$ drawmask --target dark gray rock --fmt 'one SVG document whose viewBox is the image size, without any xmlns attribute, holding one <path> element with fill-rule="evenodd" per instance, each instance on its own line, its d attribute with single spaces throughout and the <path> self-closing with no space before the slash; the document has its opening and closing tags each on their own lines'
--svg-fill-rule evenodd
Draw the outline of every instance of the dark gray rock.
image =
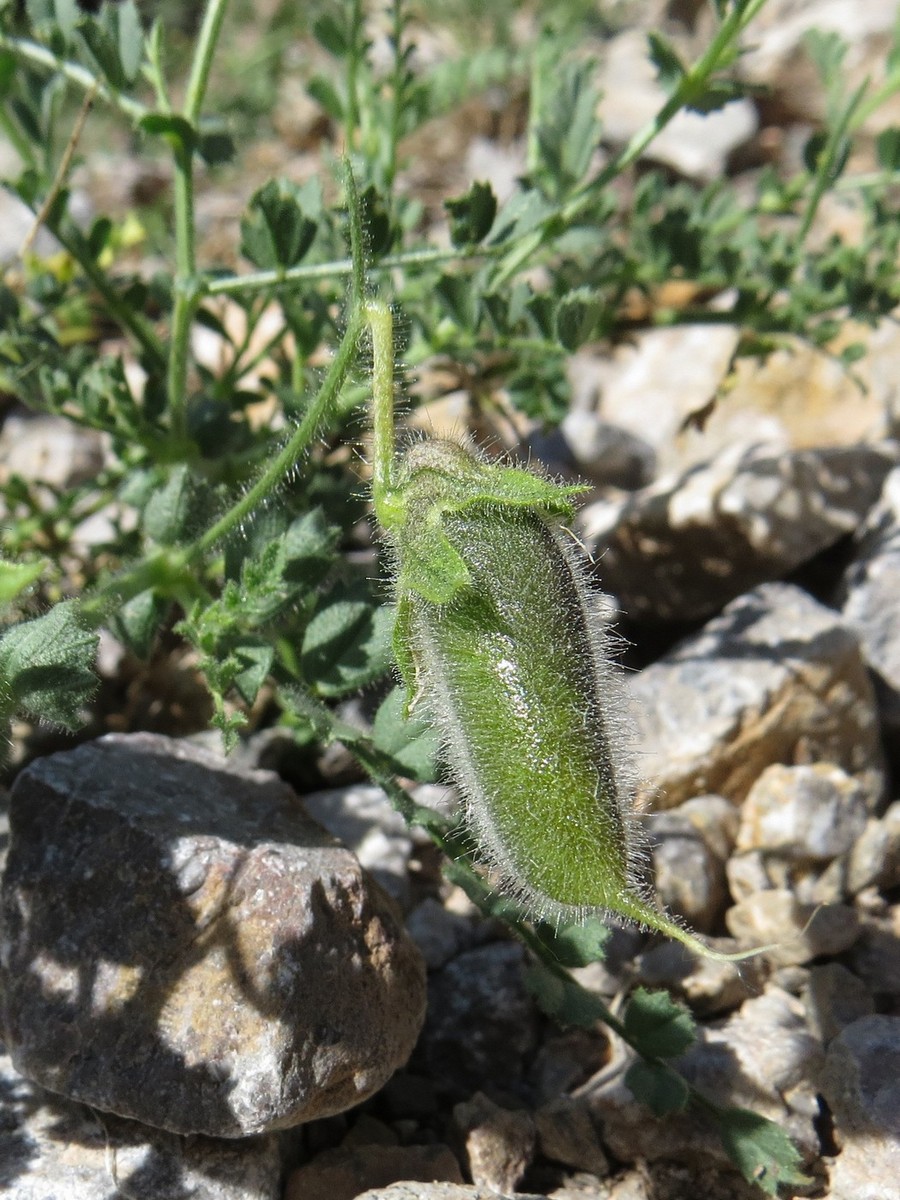
<svg viewBox="0 0 900 1200">
<path fill-rule="evenodd" d="M 855 637 L 836 614 L 793 585 L 768 583 L 737 599 L 698 632 L 631 679 L 636 745 L 646 789 L 658 807 L 671 808 L 698 794 L 713 792 L 740 803 L 765 768 L 773 763 L 802 764 L 822 761 L 834 763 L 861 783 L 868 806 L 873 807 L 884 791 L 882 755 L 873 689 Z"/>
<path fill-rule="evenodd" d="M 16 781 L 11 804 L 11 845 L 3 884 L 2 1021 L 16 1068 L 53 1091 L 167 1130 L 234 1137 L 277 1129 L 341 1111 L 372 1094 L 410 1054 L 424 1013 L 424 966 L 390 899 L 366 877 L 355 857 L 306 816 L 290 788 L 268 772 L 230 772 L 219 758 L 183 742 L 142 734 L 114 735 L 32 764 Z"/>
<path fill-rule="evenodd" d="M 831 1200 L 898 1200 L 900 1196 L 900 1016 L 870 1015 L 861 1018 L 842 1030 L 830 1044 L 821 1081 L 821 1089 L 834 1118 L 836 1135 L 842 1147 L 831 1173 Z"/>
<path fill-rule="evenodd" d="M 796 451 L 775 456 L 768 449 L 743 451 L 738 459 L 729 449 L 708 464 L 693 468 L 676 480 L 663 480 L 625 501 L 608 530 L 597 530 L 588 540 L 604 585 L 632 619 L 654 622 L 701 619 L 710 616 L 735 597 L 765 581 L 779 579 L 855 530 L 878 498 L 885 476 L 897 464 L 898 450 L 892 442 L 879 446 L 863 445 Z M 589 509 L 584 520 L 590 529 Z"/>
<path fill-rule="evenodd" d="M 96 1111 L 48 1092 L 17 1074 L 8 1056 L 0 1052 L 0 1193 L 16 1200 L 148 1200 L 280 1200 L 282 1165 L 278 1137 L 267 1135 L 235 1141 L 196 1136 L 184 1137 Z"/>
<path fill-rule="evenodd" d="M 431 977 L 425 1026 L 416 1058 L 421 1054 L 438 1089 L 456 1099 L 464 1099 L 487 1082 L 508 1092 L 516 1093 L 528 1059 L 536 1050 L 538 1029 L 536 1008 L 523 980 L 524 949 L 516 942 L 496 942 L 462 953 Z"/>
<path fill-rule="evenodd" d="M 867 916 L 863 919 L 860 933 L 848 961 L 850 967 L 865 983 L 871 993 L 878 997 L 883 997 L 893 1003 L 900 994 L 900 904 L 893 904 L 883 916 Z"/>
</svg>

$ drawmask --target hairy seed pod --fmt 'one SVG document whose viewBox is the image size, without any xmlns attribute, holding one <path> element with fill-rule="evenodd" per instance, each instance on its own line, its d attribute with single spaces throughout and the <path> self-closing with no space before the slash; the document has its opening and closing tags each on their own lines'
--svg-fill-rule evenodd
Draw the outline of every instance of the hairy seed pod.
<svg viewBox="0 0 900 1200">
<path fill-rule="evenodd" d="M 530 509 L 498 509 L 481 503 L 444 518 L 447 537 L 467 565 L 471 581 L 444 604 L 435 605 L 409 594 L 408 616 L 412 650 L 434 715 L 444 733 L 446 757 L 467 803 L 471 824 L 489 859 L 500 867 L 507 884 L 545 911 L 560 905 L 578 908 L 612 908 L 628 887 L 633 852 L 627 818 L 620 806 L 620 787 L 603 712 L 609 679 L 596 630 L 600 614 L 558 525 Z"/>
<path fill-rule="evenodd" d="M 614 720 L 621 702 L 604 645 L 602 608 L 562 521 L 571 514 L 570 491 L 520 469 L 487 465 L 452 442 L 424 442 L 408 452 L 399 479 L 407 516 L 393 537 L 399 570 L 396 652 L 416 702 L 424 701 L 442 735 L 446 760 L 467 805 L 468 818 L 488 861 L 499 870 L 504 885 L 546 918 L 606 908 L 646 919 L 635 881 L 636 839 L 627 801 L 628 782 Z M 432 578 L 423 580 L 426 559 Z"/>
<path fill-rule="evenodd" d="M 709 957 L 732 962 L 761 951 L 725 954 L 710 949 L 655 906 L 641 882 L 628 768 L 618 732 L 625 718 L 606 648 L 601 604 L 564 523 L 573 517 L 572 496 L 582 488 L 561 486 L 521 468 L 491 463 L 452 441 L 428 440 L 417 443 L 398 460 L 394 457 L 392 321 L 387 305 L 373 300 L 363 308 L 372 339 L 373 497 L 375 512 L 392 550 L 397 608 L 394 653 L 407 687 L 407 710 L 421 703 L 438 726 L 448 767 L 466 803 L 468 820 L 502 887 L 522 900 L 534 917 L 564 922 L 604 910 L 656 929 Z"/>
</svg>

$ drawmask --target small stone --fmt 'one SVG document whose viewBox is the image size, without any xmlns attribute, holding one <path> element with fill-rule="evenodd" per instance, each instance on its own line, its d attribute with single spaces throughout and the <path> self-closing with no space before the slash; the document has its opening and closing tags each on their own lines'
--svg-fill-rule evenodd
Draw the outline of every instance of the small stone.
<svg viewBox="0 0 900 1200">
<path fill-rule="evenodd" d="M 564 418 L 559 428 L 548 433 L 538 430 L 528 436 L 523 449 L 541 460 L 552 472 L 583 481 L 587 479 L 599 487 L 611 487 L 633 490 L 646 485 L 653 479 L 655 468 L 655 453 L 650 444 L 629 431 L 602 419 L 597 413 L 589 410 L 573 409 Z"/>
<path fill-rule="evenodd" d="M 656 891 L 664 906 L 700 932 L 710 932 L 718 926 L 728 900 L 724 861 L 715 855 L 697 828 L 680 809 L 651 815 L 648 823 L 648 841 L 652 856 Z"/>
<path fill-rule="evenodd" d="M 292 790 L 270 772 L 230 772 L 223 760 L 190 744 L 150 734 L 112 735 L 31 764 L 16 780 L 11 803 L 11 846 L 2 887 L 3 928 L 0 1015 L 16 1068 L 56 1092 L 173 1132 L 235 1137 L 278 1129 L 342 1111 L 371 1095 L 412 1052 L 425 1007 L 424 965 L 389 898 L 365 876 L 356 858 L 306 817 Z"/>
<path fill-rule="evenodd" d="M 579 1171 L 585 1171 L 601 1179 L 609 1174 L 610 1167 L 589 1109 L 585 1103 L 568 1097 L 560 1097 L 540 1107 L 534 1114 L 534 1123 L 537 1133 L 539 1150 L 544 1157 Z"/>
<path fill-rule="evenodd" d="M 741 807 L 741 823 L 737 839 L 737 850 L 760 849 L 790 859 L 830 860 L 847 851 L 864 831 L 867 817 L 866 796 L 861 784 L 839 768 L 826 763 L 792 767 L 776 764 L 767 768 L 752 787 Z"/>
<path fill-rule="evenodd" d="M 895 599 L 900 592 L 900 469 L 896 469 L 887 477 L 879 502 L 871 511 L 863 529 L 858 533 L 856 554 L 843 579 L 838 596 L 846 621 L 858 634 L 865 657 L 875 675 L 880 709 L 888 736 L 895 737 L 900 731 L 900 613 Z"/>
<path fill-rule="evenodd" d="M 672 808 L 696 795 L 713 792 L 739 804 L 766 767 L 773 763 L 796 764 L 824 761 L 837 765 L 862 784 L 867 804 L 874 807 L 884 788 L 879 728 L 872 687 L 856 640 L 837 615 L 791 584 L 766 584 L 737 599 L 696 634 L 682 640 L 668 654 L 633 677 L 630 687 L 645 796 L 659 807 Z"/>
<path fill-rule="evenodd" d="M 855 975 L 839 962 L 811 966 L 805 996 L 807 1014 L 811 1030 L 827 1045 L 840 1031 L 857 1020 L 874 1013 L 874 1001 L 864 983 Z"/>
<path fill-rule="evenodd" d="M 874 886 L 887 891 L 900 885 L 900 801 L 892 804 L 879 820 L 870 820 L 850 851 L 846 866 L 846 886 L 848 894 L 855 895 L 866 888 Z"/>
<path fill-rule="evenodd" d="M 533 1158 L 536 1140 L 534 1121 L 528 1113 L 501 1108 L 479 1091 L 468 1102 L 457 1104 L 453 1110 L 454 1122 L 464 1141 L 469 1173 L 475 1186 L 485 1187 L 502 1194 L 514 1192 Z"/>
<path fill-rule="evenodd" d="M 424 1183 L 400 1182 L 387 1187 L 370 1190 L 358 1196 L 357 1200 L 497 1200 L 497 1193 L 488 1188 L 475 1186 L 441 1182 Z M 546 1196 L 537 1195 L 530 1193 L 516 1193 L 516 1200 L 549 1200 Z"/>
<path fill-rule="evenodd" d="M 471 948 L 477 936 L 472 921 L 462 915 L 451 912 L 435 898 L 428 897 L 412 910 L 407 919 L 407 931 L 419 948 L 429 970 L 440 969 L 462 950 Z"/>
<path fill-rule="evenodd" d="M 28 416 L 9 415 L 5 420 L 0 435 L 0 486 L 5 486 L 11 474 L 16 474 L 40 486 L 64 490 L 93 479 L 104 464 L 103 440 L 99 432 L 81 427 L 62 417 L 46 415 Z"/>
<path fill-rule="evenodd" d="M 872 994 L 895 1000 L 900 993 L 900 904 L 893 904 L 884 917 L 866 916 L 862 921 L 860 935 L 853 947 L 848 963 L 853 972 L 862 979 Z"/>
<path fill-rule="evenodd" d="M 523 980 L 524 949 L 516 942 L 496 942 L 462 953 L 431 977 L 425 1026 L 416 1057 L 422 1056 L 438 1090 L 460 1099 L 469 1097 L 486 1080 L 496 1081 L 506 1091 L 514 1095 L 524 1074 L 525 1065 L 537 1046 L 537 1015 L 534 1002 Z"/>
<path fill-rule="evenodd" d="M 775 856 L 766 855 L 762 851 L 752 850 L 733 854 L 726 865 L 726 874 L 730 892 L 736 902 L 742 901 L 757 892 L 778 888 L 792 890 L 793 876 L 790 863 Z"/>
<path fill-rule="evenodd" d="M 898 1200 L 900 1196 L 900 1016 L 870 1015 L 857 1020 L 838 1033 L 829 1046 L 820 1086 L 834 1118 L 836 1135 L 842 1147 L 831 1171 L 831 1200 Z"/>
<path fill-rule="evenodd" d="M 459 1164 L 449 1147 L 441 1144 L 403 1146 L 373 1143 L 346 1145 L 322 1152 L 309 1162 L 291 1172 L 284 1191 L 284 1200 L 353 1200 L 362 1193 L 378 1188 L 385 1188 L 400 1181 L 436 1182 L 440 1181 L 461 1184 L 463 1180 Z"/>
<path fill-rule="evenodd" d="M 600 1027 L 591 1030 L 573 1029 L 547 1037 L 539 1048 L 529 1072 L 529 1081 L 540 1104 L 549 1103 L 581 1086 L 608 1061 L 610 1054 L 609 1039 Z"/>
<path fill-rule="evenodd" d="M 740 74 L 748 81 L 765 85 L 778 107 L 790 120 L 817 121 L 825 117 L 825 93 L 811 57 L 805 47 L 805 40 L 811 28 L 837 34 L 848 47 L 840 68 L 847 94 L 852 94 L 884 60 L 896 19 L 895 0 L 870 0 L 857 11 L 838 0 L 770 0 L 750 24 L 744 36 L 745 45 L 738 59 Z"/>
<path fill-rule="evenodd" d="M 577 357 L 579 398 L 586 403 L 596 394 L 601 395 L 600 416 L 652 447 L 660 473 L 680 472 L 695 461 L 697 453 L 709 458 L 708 442 L 687 448 L 682 430 L 691 413 L 708 408 L 710 396 L 715 395 L 730 367 L 739 338 L 736 328 L 720 325 L 699 325 L 641 331 L 612 350 L 593 355 L 582 350 Z M 757 411 L 744 437 L 736 438 L 730 429 L 724 443 L 732 446 L 737 439 L 745 446 L 765 440 L 766 422 Z M 787 448 L 778 421 L 768 421 L 773 433 L 769 446 L 780 451 Z M 590 504 L 582 512 L 581 525 L 590 534 Z M 678 371 L 671 370 L 673 362 L 678 362 Z"/>
<path fill-rule="evenodd" d="M 232 1140 L 181 1136 L 107 1114 L 45 1091 L 17 1073 L 7 1055 L 0 1051 L 0 1193 L 21 1200 L 94 1200 L 104 1197 L 132 1197 L 136 1200 L 168 1200 L 190 1196 L 192 1200 L 282 1200 L 282 1164 L 278 1138 L 272 1135 Z"/>
<path fill-rule="evenodd" d="M 625 144 L 654 117 L 667 100 L 668 95 L 649 56 L 646 37 L 640 30 L 629 30 L 613 38 L 607 45 L 600 76 L 603 94 L 598 110 L 605 140 Z M 724 172 L 728 155 L 752 136 L 757 129 L 757 118 L 751 102 L 743 99 L 729 104 L 713 113 L 703 114 L 682 110 L 654 139 L 645 156 L 664 163 L 690 178 L 704 180 L 719 178 Z"/>
<path fill-rule="evenodd" d="M 726 920 L 730 932 L 744 945 L 771 945 L 765 956 L 774 964 L 784 966 L 807 963 L 814 958 L 837 955 L 849 949 L 857 939 L 860 927 L 859 918 L 855 910 L 844 904 L 819 906 L 800 903 L 789 890 L 773 889 L 756 893 L 727 911 Z"/>
<path fill-rule="evenodd" d="M 691 798 L 680 805 L 677 812 L 689 821 L 700 834 L 715 856 L 725 862 L 733 852 L 740 822 L 739 811 L 726 798 L 716 795 L 707 795 Z"/>
</svg>

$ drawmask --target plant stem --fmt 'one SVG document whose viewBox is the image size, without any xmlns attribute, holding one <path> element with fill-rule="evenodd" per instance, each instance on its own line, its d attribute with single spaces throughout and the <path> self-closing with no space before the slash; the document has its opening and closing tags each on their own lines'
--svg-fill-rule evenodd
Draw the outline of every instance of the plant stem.
<svg viewBox="0 0 900 1200">
<path fill-rule="evenodd" d="M 362 323 L 359 313 L 353 312 L 349 321 L 345 333 L 322 387 L 286 445 L 247 493 L 187 551 L 188 560 L 196 561 L 229 532 L 240 524 L 273 490 L 293 468 L 310 443 L 321 423 L 332 409 L 356 357 L 357 343 L 362 330 Z"/>
<path fill-rule="evenodd" d="M 344 154 L 349 155 L 354 147 L 354 133 L 359 126 L 360 112 L 358 94 L 358 68 L 361 56 L 362 7 L 361 0 L 352 0 L 350 20 L 351 39 L 346 61 L 347 99 L 347 107 L 345 117 L 345 139 Z"/>
<path fill-rule="evenodd" d="M 318 264 L 300 265 L 283 270 L 269 270 L 210 279 L 204 286 L 204 293 L 209 296 L 224 294 L 245 294 L 270 288 L 276 289 L 302 282 L 347 277 L 353 273 L 353 264 L 349 258 Z M 443 249 L 431 248 L 405 252 L 383 257 L 373 264 L 367 264 L 367 271 L 372 274 L 413 267 L 437 265 L 446 262 L 457 262 L 472 259 L 497 256 L 501 251 L 501 247 L 481 246 Z"/>
<path fill-rule="evenodd" d="M 229 0 L 208 0 L 198 38 L 187 89 L 183 114 L 191 124 L 196 124 L 200 116 L 215 49 Z"/>
<path fill-rule="evenodd" d="M 189 362 L 191 327 L 201 294 L 195 274 L 194 206 L 193 201 L 193 148 L 180 141 L 174 149 L 175 172 L 174 187 L 176 271 L 174 283 L 174 299 L 168 369 L 167 390 L 172 435 L 177 442 L 187 438 L 187 381 Z"/>
<path fill-rule="evenodd" d="M 373 470 L 372 491 L 375 513 L 381 527 L 389 530 L 393 523 L 390 510 L 390 500 L 394 444 L 394 400 L 392 315 L 389 306 L 383 302 L 371 302 L 365 305 L 365 316 L 371 336 L 373 356 L 372 388 L 373 442 L 372 464 Z"/>
<path fill-rule="evenodd" d="M 183 138 L 174 147 L 174 181 L 176 268 L 167 387 L 171 432 L 176 443 L 187 441 L 187 383 L 190 353 L 190 330 L 203 293 L 196 277 L 193 162 L 196 145 Z M 208 0 L 192 64 L 182 115 L 195 128 L 199 120 L 216 44 L 229 0 Z"/>
<path fill-rule="evenodd" d="M 196 560 L 249 515 L 252 510 L 265 499 L 295 465 L 308 446 L 320 424 L 333 409 L 356 357 L 358 341 L 363 328 L 363 300 L 365 284 L 365 270 L 359 197 L 349 163 L 345 160 L 352 270 L 349 318 L 345 332 L 322 386 L 294 433 L 274 461 L 242 499 L 186 551 L 190 561 Z"/>
<path fill-rule="evenodd" d="M 132 98 L 113 91 L 87 68 L 56 55 L 46 47 L 30 40 L 0 34 L 0 49 L 8 50 L 17 56 L 36 65 L 46 67 L 62 75 L 85 91 L 96 90 L 96 96 L 118 110 L 136 123 L 149 113 L 150 109 Z"/>
</svg>

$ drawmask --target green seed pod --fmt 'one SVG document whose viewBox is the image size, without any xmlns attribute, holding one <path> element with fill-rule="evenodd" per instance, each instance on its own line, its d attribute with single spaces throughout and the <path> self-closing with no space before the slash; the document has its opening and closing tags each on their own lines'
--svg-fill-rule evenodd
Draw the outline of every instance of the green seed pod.
<svg viewBox="0 0 900 1200">
<path fill-rule="evenodd" d="M 374 303 L 368 309 L 374 349 L 374 502 L 393 555 L 397 612 L 393 649 L 408 690 L 408 707 L 423 706 L 441 733 L 446 764 L 466 804 L 468 821 L 501 886 L 541 919 L 565 923 L 598 912 L 612 913 L 663 932 L 707 956 L 728 961 L 746 956 L 715 953 L 656 907 L 640 880 L 640 847 L 628 758 L 622 747 L 623 702 L 606 646 L 603 606 L 564 523 L 573 517 L 572 496 L 583 489 L 557 485 L 527 470 L 488 462 L 452 441 L 420 441 L 397 462 L 393 457 L 390 317 L 385 307 Z"/>
<path fill-rule="evenodd" d="M 405 496 L 406 519 L 391 531 L 398 571 L 397 655 L 415 703 L 424 702 L 442 734 L 447 763 L 466 802 L 469 819 L 488 860 L 500 871 L 503 884 L 545 918 L 605 908 L 648 920 L 636 883 L 636 837 L 627 802 L 630 780 L 609 714 L 619 712 L 620 699 L 604 645 L 602 607 L 561 521 L 571 515 L 571 492 L 520 469 L 485 464 L 452 442 L 424 442 L 409 450 L 398 474 L 396 494 Z"/>
</svg>

